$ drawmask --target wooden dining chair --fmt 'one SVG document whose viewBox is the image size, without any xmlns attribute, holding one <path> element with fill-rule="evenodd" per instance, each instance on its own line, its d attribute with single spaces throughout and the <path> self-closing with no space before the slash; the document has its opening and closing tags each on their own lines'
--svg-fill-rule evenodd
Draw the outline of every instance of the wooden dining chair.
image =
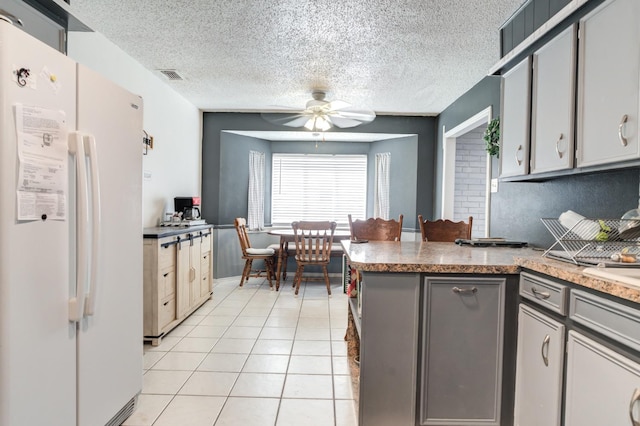
<svg viewBox="0 0 640 426">
<path fill-rule="evenodd" d="M 422 215 L 418 215 L 418 223 L 419 221 L 422 237 L 422 241 L 443 242 L 453 242 L 457 239 L 471 239 L 473 217 L 469 216 L 467 224 L 463 221 L 455 222 L 448 220 L 439 219 L 434 221 L 424 220 Z"/>
<path fill-rule="evenodd" d="M 256 270 L 252 275 L 252 266 L 254 260 L 263 260 L 265 265 L 265 272 L 271 289 L 272 287 L 272 278 L 275 277 L 275 270 L 274 266 L 277 258 L 278 249 L 273 247 L 261 248 L 255 248 L 251 246 L 246 224 L 246 218 L 235 218 L 234 223 L 238 236 L 242 253 L 242 257 L 245 261 L 245 265 L 243 271 L 241 281 L 239 286 L 242 287 L 245 282 L 251 277 L 261 277 L 262 270 Z"/>
<path fill-rule="evenodd" d="M 390 241 L 400 241 L 402 232 L 403 215 L 400 213 L 398 220 L 392 219 L 387 220 L 380 218 L 369 218 L 365 220 L 357 219 L 353 221 L 350 213 L 348 217 L 351 236 L 352 240 Z"/>
<path fill-rule="evenodd" d="M 295 288 L 295 295 L 298 295 L 303 273 L 305 266 L 314 265 L 319 265 L 322 269 L 323 273 L 328 295 L 331 296 L 331 290 L 327 267 L 330 261 L 331 250 L 334 232 L 337 225 L 336 222 L 326 221 L 295 221 L 292 225 L 296 250 L 295 259 L 297 263 L 297 268 L 293 284 Z"/>
</svg>

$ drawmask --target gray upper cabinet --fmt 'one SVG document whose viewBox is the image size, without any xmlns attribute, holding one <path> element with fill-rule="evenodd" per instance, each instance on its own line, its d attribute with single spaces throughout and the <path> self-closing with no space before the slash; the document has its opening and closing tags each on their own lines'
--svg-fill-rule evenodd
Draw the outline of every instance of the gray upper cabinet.
<svg viewBox="0 0 640 426">
<path fill-rule="evenodd" d="M 574 127 L 576 52 L 576 25 L 568 28 L 540 49 L 533 54 L 531 146 L 531 174 L 572 168 L 574 156 Z"/>
<path fill-rule="evenodd" d="M 604 425 L 637 425 L 640 419 L 640 365 L 600 344 L 574 331 L 570 331 L 567 346 L 567 362 L 565 426 Z"/>
<path fill-rule="evenodd" d="M 530 108 L 531 58 L 527 57 L 504 75 L 502 80 L 501 121 L 500 177 L 508 177 L 526 175 L 529 171 L 529 146 Z"/>
<path fill-rule="evenodd" d="M 423 356 L 422 365 L 419 425 L 500 425 L 504 328 L 505 278 L 427 277 L 425 281 L 423 338 L 422 349 Z"/>
<path fill-rule="evenodd" d="M 636 159 L 640 157 L 640 146 L 638 142 L 639 85 L 640 75 L 640 26 L 637 19 L 640 14 L 640 2 L 636 0 L 609 0 L 580 20 L 578 82 L 577 166 L 581 167 Z"/>
<path fill-rule="evenodd" d="M 565 327 L 558 322 L 532 308 L 521 304 L 518 319 L 518 332 L 515 405 L 514 412 L 514 426 L 559 426 L 561 421 L 562 382 L 563 378 Z"/>
</svg>

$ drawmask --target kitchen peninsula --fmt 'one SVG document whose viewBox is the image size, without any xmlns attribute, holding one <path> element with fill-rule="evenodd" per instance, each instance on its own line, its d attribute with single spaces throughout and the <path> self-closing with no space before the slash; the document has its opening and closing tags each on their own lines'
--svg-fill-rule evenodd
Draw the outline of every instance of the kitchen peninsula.
<svg viewBox="0 0 640 426">
<path fill-rule="evenodd" d="M 482 247 L 460 246 L 450 243 L 394 242 L 371 242 L 358 245 L 344 240 L 342 244 L 352 266 L 362 273 L 360 333 L 360 358 L 359 425 L 448 425 L 461 424 L 508 425 L 513 423 L 516 380 L 516 342 L 520 342 L 518 326 L 518 302 L 524 300 L 527 287 L 521 280 L 521 272 L 547 288 L 555 289 L 555 279 L 561 289 L 555 294 L 533 289 L 546 303 L 555 302 L 568 311 L 570 293 L 573 310 L 579 315 L 581 292 L 587 299 L 593 295 L 604 300 L 604 305 L 630 311 L 633 317 L 640 301 L 640 291 L 617 283 L 584 276 L 582 267 L 545 258 L 531 248 Z M 573 395 L 567 390 L 566 399 Z M 632 359 L 637 352 L 630 351 Z"/>
</svg>

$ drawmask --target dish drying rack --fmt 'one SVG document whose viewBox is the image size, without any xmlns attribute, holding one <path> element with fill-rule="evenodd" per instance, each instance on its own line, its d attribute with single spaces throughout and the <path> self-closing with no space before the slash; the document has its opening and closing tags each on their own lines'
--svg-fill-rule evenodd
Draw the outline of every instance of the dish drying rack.
<svg viewBox="0 0 640 426">
<path fill-rule="evenodd" d="M 572 262 L 577 265 L 590 266 L 619 267 L 640 267 L 640 219 L 582 219 L 570 228 L 565 227 L 558 218 L 541 218 L 542 222 L 556 240 L 554 244 L 542 254 L 546 257 L 552 257 L 560 260 Z M 614 260 L 615 255 L 626 253 L 639 257 L 634 263 L 628 263 Z"/>
</svg>

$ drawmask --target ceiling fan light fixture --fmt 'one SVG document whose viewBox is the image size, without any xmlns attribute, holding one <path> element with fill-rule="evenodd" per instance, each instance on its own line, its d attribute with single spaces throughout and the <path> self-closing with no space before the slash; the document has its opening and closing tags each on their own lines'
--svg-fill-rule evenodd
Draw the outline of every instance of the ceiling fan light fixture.
<svg viewBox="0 0 640 426">
<path fill-rule="evenodd" d="M 325 91 L 315 90 L 312 94 L 313 99 L 308 101 L 304 110 L 288 114 L 284 113 L 263 113 L 262 117 L 266 120 L 274 124 L 292 127 L 303 127 L 311 131 L 320 132 L 327 131 L 333 127 L 342 128 L 350 128 L 358 126 L 362 124 L 369 123 L 375 119 L 376 115 L 374 111 L 366 109 L 358 109 L 354 108 L 347 102 L 336 100 L 330 102 L 325 99 Z"/>
<path fill-rule="evenodd" d="M 333 126 L 329 118 L 322 115 L 315 115 L 309 119 L 304 125 L 304 127 L 311 131 L 326 131 L 328 130 Z"/>
</svg>

